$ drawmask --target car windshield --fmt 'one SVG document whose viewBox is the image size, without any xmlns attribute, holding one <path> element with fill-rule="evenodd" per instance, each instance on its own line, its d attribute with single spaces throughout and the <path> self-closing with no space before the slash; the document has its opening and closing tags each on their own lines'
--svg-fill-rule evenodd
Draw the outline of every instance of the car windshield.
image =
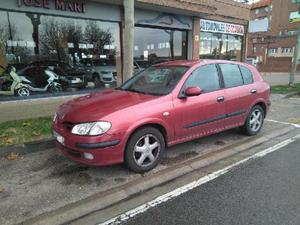
<svg viewBox="0 0 300 225">
<path fill-rule="evenodd" d="M 152 66 L 138 74 L 123 84 L 119 89 L 129 91 L 135 92 L 152 95 L 165 95 L 171 92 L 188 69 L 188 67 L 178 66 Z"/>
</svg>

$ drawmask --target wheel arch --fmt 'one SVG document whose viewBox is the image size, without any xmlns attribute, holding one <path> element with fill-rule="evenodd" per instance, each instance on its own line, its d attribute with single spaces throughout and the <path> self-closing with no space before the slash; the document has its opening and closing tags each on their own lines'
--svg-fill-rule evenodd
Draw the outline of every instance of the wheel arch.
<svg viewBox="0 0 300 225">
<path fill-rule="evenodd" d="M 167 148 L 168 139 L 168 135 L 167 130 L 162 124 L 153 122 L 148 122 L 150 123 L 145 123 L 138 126 L 133 129 L 132 130 L 128 136 L 126 143 L 126 147 L 128 142 L 129 141 L 133 134 L 137 132 L 137 131 L 146 127 L 152 127 L 156 129 L 161 132 L 164 138 L 165 144 Z"/>
<path fill-rule="evenodd" d="M 267 111 L 267 104 L 263 101 L 259 101 L 257 102 L 254 104 L 253 104 L 252 108 L 257 105 L 261 107 L 262 107 L 262 108 L 264 111 L 264 117 L 266 117 Z"/>
</svg>

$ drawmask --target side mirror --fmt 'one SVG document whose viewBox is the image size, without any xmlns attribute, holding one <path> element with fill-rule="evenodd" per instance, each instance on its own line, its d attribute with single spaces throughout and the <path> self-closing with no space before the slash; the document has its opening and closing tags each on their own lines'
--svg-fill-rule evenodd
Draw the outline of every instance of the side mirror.
<svg viewBox="0 0 300 225">
<path fill-rule="evenodd" d="M 202 90 L 198 87 L 188 87 L 187 89 L 186 87 L 185 93 L 184 91 L 186 97 L 199 96 L 202 92 Z"/>
</svg>

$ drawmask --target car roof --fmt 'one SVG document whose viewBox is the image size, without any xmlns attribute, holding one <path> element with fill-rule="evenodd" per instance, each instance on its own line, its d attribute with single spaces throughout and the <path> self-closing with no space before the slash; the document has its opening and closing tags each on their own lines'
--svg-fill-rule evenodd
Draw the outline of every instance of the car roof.
<svg viewBox="0 0 300 225">
<path fill-rule="evenodd" d="M 200 65 L 216 63 L 233 64 L 242 65 L 246 65 L 243 63 L 234 61 L 224 60 L 206 59 L 202 59 L 204 60 L 177 60 L 165 62 L 160 63 L 155 65 L 156 66 L 183 66 L 192 67 L 196 65 Z"/>
</svg>

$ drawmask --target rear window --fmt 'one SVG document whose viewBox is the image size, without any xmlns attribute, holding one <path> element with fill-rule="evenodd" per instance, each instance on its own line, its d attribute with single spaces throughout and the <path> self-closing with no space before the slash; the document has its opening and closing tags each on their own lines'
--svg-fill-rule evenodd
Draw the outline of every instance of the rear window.
<svg viewBox="0 0 300 225">
<path fill-rule="evenodd" d="M 238 65 L 232 64 L 221 64 L 219 65 L 223 75 L 224 83 L 226 88 L 234 87 L 243 85 L 243 79 L 239 68 Z"/>
<path fill-rule="evenodd" d="M 245 85 L 253 83 L 253 75 L 251 71 L 245 67 L 244 66 L 240 66 L 240 68 L 244 82 Z"/>
</svg>

